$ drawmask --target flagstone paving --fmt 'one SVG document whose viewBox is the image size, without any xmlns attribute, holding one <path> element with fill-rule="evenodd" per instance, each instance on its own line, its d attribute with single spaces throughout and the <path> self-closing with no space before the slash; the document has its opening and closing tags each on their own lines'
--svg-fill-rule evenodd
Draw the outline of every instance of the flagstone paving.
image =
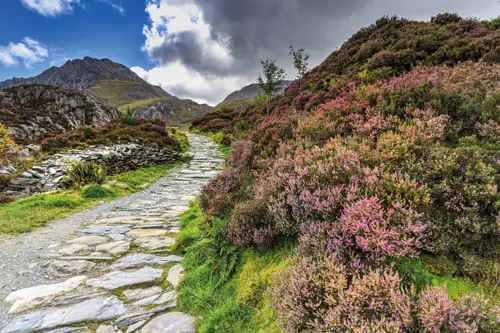
<svg viewBox="0 0 500 333">
<path fill-rule="evenodd" d="M 188 333 L 194 332 L 194 318 L 184 313 L 175 312 L 177 294 L 175 290 L 183 278 L 182 257 L 171 254 L 168 248 L 175 243 L 175 235 L 179 230 L 179 216 L 189 209 L 189 202 L 196 199 L 204 185 L 220 171 L 224 162 L 216 144 L 205 137 L 188 133 L 193 157 L 192 161 L 162 179 L 144 192 L 117 200 L 55 223 L 50 227 L 34 233 L 20 236 L 0 245 L 0 266 L 2 273 L 9 272 L 5 278 L 0 277 L 0 297 L 5 297 L 0 308 L 0 333 L 48 332 L 57 333 L 74 332 L 123 333 L 143 332 Z M 19 265 L 13 257 L 14 250 L 19 252 L 23 260 L 32 261 L 26 274 L 18 274 Z M 170 287 L 159 286 L 157 280 L 166 278 Z M 38 259 L 33 258 L 35 247 Z"/>
</svg>

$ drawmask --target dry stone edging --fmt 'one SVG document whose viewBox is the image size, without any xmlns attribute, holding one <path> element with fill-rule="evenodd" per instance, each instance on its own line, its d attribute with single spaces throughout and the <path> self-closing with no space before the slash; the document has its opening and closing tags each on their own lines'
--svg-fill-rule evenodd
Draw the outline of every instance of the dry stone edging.
<svg viewBox="0 0 500 333">
<path fill-rule="evenodd" d="M 148 199 L 137 200 L 104 212 L 75 233 L 76 238 L 49 246 L 51 253 L 43 254 L 45 270 L 55 276 L 64 276 L 68 279 L 62 285 L 73 283 L 71 275 L 81 274 L 79 285 L 59 292 L 56 284 L 38 286 L 39 290 L 56 290 L 43 293 L 41 298 L 35 299 L 25 296 L 29 288 L 11 293 L 10 300 L 18 294 L 18 314 L 1 329 L 0 333 L 35 332 L 52 330 L 56 333 L 75 332 L 88 332 L 87 326 L 69 327 L 80 322 L 103 322 L 97 331 L 108 332 L 154 332 L 158 330 L 169 333 L 194 332 L 195 318 L 184 313 L 168 312 L 177 306 L 177 294 L 175 290 L 179 285 L 183 277 L 182 257 L 170 254 L 168 248 L 176 241 L 170 235 L 179 231 L 179 216 L 189 209 L 189 203 L 199 195 L 203 185 L 221 169 L 224 161 L 215 144 L 207 138 L 189 134 L 194 156 L 189 166 L 155 191 L 151 191 Z M 173 286 L 165 289 L 154 285 L 157 279 L 167 274 L 166 280 Z M 127 289 L 119 292 L 125 297 L 120 299 L 110 294 L 111 290 L 120 290 Z M 175 263 L 166 272 L 164 266 Z"/>
<path fill-rule="evenodd" d="M 60 189 L 64 187 L 62 181 L 71 167 L 71 163 L 76 162 L 94 162 L 102 165 L 106 167 L 109 174 L 114 174 L 126 171 L 133 170 L 143 167 L 160 164 L 168 164 L 178 160 L 180 154 L 175 151 L 161 147 L 155 144 L 127 143 L 101 147 L 91 147 L 81 150 L 71 150 L 54 155 L 40 164 L 35 166 L 23 173 L 20 177 L 13 179 L 7 187 L 5 194 L 21 196 L 25 196 L 37 192 L 45 192 Z"/>
</svg>

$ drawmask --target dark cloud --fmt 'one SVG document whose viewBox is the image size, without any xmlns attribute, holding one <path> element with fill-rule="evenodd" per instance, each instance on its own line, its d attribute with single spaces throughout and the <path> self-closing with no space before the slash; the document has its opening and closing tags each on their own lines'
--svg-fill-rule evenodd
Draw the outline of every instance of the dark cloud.
<svg viewBox="0 0 500 333">
<path fill-rule="evenodd" d="M 164 64 L 180 59 L 186 66 L 208 76 L 244 75 L 255 76 L 259 70 L 260 64 L 259 60 L 269 57 L 275 60 L 289 72 L 290 78 L 295 76 L 288 54 L 288 46 L 292 44 L 298 47 L 304 47 L 311 55 L 311 64 L 316 65 L 361 27 L 369 25 L 383 15 L 396 15 L 426 20 L 440 12 L 457 12 L 463 16 L 480 16 L 484 18 L 497 17 L 500 7 L 497 0 L 422 0 L 418 1 L 410 0 L 192 0 L 203 10 L 205 22 L 211 26 L 211 38 L 226 44 L 235 60 L 230 66 L 221 63 L 216 56 L 207 55 L 204 51 L 204 45 L 190 33 L 182 33 L 177 35 L 162 47 L 155 49 L 152 55 Z M 168 3 L 182 3 L 186 0 L 167 0 Z"/>
</svg>

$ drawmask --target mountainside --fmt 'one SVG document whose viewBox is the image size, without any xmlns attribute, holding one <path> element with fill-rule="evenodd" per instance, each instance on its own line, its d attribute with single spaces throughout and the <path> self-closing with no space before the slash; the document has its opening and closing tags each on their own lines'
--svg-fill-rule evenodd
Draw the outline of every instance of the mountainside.
<svg viewBox="0 0 500 333">
<path fill-rule="evenodd" d="M 5 124 L 14 140 L 18 143 L 25 143 L 85 126 L 103 124 L 117 118 L 119 114 L 119 110 L 95 101 L 88 96 L 68 89 L 52 86 L 33 84 L 7 88 L 0 90 L 0 122 Z"/>
<path fill-rule="evenodd" d="M 190 100 L 181 100 L 175 97 L 173 97 L 168 99 L 159 101 L 152 104 L 138 107 L 134 109 L 133 114 L 134 117 L 158 120 L 156 119 L 167 119 L 176 124 L 188 124 L 193 118 L 202 116 L 209 112 L 212 108 L 208 105 L 204 104 L 199 104 Z"/>
<path fill-rule="evenodd" d="M 384 17 L 356 33 L 322 63 L 271 100 L 271 112 L 257 100 L 249 104 L 222 107 L 193 122 L 195 129 L 208 132 L 220 142 L 234 142 L 227 169 L 203 189 L 196 220 L 187 224 L 181 239 L 194 239 L 184 244 L 186 275 L 179 293 L 180 310 L 187 310 L 203 319 L 199 324 L 200 331 L 216 331 L 220 327 L 230 327 L 239 332 L 500 332 L 499 248 L 500 179 L 500 18 L 489 21 L 462 18 L 455 14 L 441 14 L 424 23 L 395 17 Z"/>
<path fill-rule="evenodd" d="M 39 84 L 57 86 L 82 92 L 95 98 L 100 102 L 122 109 L 148 106 L 162 100 L 168 100 L 171 107 L 166 114 L 165 120 L 173 120 L 175 112 L 179 110 L 194 110 L 198 108 L 193 101 L 175 98 L 160 87 L 149 84 L 124 65 L 116 63 L 108 59 L 96 59 L 89 57 L 68 61 L 62 67 L 52 67 L 38 75 L 30 78 L 15 78 L 0 82 L 0 89 L 15 86 L 31 84 Z M 186 112 L 181 118 L 191 119 Z M 193 116 L 199 116 L 200 113 L 193 112 Z M 198 106 L 203 110 L 206 106 Z"/>
<path fill-rule="evenodd" d="M 227 96 L 223 102 L 218 105 L 223 104 L 228 102 L 240 100 L 244 100 L 250 98 L 255 97 L 259 95 L 260 88 L 258 84 L 253 84 L 246 86 L 239 90 L 234 92 Z M 281 90 L 277 93 L 281 93 L 294 81 L 282 81 L 281 84 Z"/>
</svg>

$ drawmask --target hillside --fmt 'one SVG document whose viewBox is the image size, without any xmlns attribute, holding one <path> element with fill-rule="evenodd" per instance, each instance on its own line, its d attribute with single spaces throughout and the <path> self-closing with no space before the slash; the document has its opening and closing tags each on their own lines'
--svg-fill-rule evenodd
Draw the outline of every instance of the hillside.
<svg viewBox="0 0 500 333">
<path fill-rule="evenodd" d="M 221 104 L 223 104 L 229 102 L 248 99 L 253 97 L 257 97 L 259 94 L 260 88 L 258 84 L 253 84 L 246 86 L 239 90 L 234 92 L 227 96 Z M 283 91 L 293 82 L 291 81 L 282 81 L 280 86 L 281 88 L 279 92 L 277 93 L 283 93 Z"/>
<path fill-rule="evenodd" d="M 72 90 L 51 86 L 33 84 L 13 87 L 0 90 L 0 121 L 10 130 L 10 134 L 16 142 L 22 144 L 86 126 L 101 125 L 117 118 L 120 112 L 116 109 L 97 102 L 85 95 Z"/>
<path fill-rule="evenodd" d="M 181 249 L 185 252 L 186 277 L 180 292 L 180 309 L 201 317 L 198 327 L 203 332 L 218 331 L 219 326 L 235 332 L 495 332 L 500 330 L 499 256 L 500 147 L 500 19 L 482 22 L 442 13 L 427 22 L 385 17 L 356 33 L 322 63 L 290 86 L 272 101 L 273 112 L 267 116 L 266 107 L 257 102 L 220 108 L 194 121 L 193 128 L 204 131 L 215 138 L 226 138 L 234 142 L 227 169 L 204 188 L 200 202 L 185 218 Z"/>
<path fill-rule="evenodd" d="M 160 87 L 151 85 L 145 81 L 127 67 L 107 59 L 95 59 L 87 56 L 83 59 L 70 60 L 60 67 L 52 67 L 38 75 L 30 78 L 15 78 L 0 82 L 0 89 L 15 86 L 33 84 L 53 85 L 82 92 L 94 97 L 100 102 L 122 109 L 125 107 L 148 106 L 162 100 L 168 100 L 171 107 L 163 120 L 176 120 L 172 115 L 179 110 L 185 111 L 201 109 L 205 110 L 207 106 L 199 106 L 193 101 L 175 98 Z M 189 112 L 185 112 L 179 118 L 189 118 Z M 203 113 L 194 112 L 193 118 Z"/>
</svg>

